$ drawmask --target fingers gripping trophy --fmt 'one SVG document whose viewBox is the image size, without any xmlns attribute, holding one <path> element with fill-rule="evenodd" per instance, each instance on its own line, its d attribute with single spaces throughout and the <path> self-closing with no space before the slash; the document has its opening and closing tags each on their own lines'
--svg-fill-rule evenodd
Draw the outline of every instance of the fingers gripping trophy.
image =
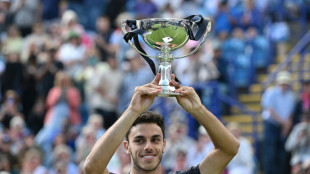
<svg viewBox="0 0 310 174">
<path fill-rule="evenodd" d="M 171 97 L 182 94 L 175 92 L 175 87 L 170 84 L 172 73 L 171 64 L 174 59 L 178 59 L 187 57 L 190 55 L 195 53 L 202 45 L 206 40 L 207 35 L 211 29 L 211 22 L 200 15 L 193 15 L 183 19 L 169 18 L 153 18 L 138 20 L 122 20 L 121 23 L 122 31 L 124 35 L 124 40 L 134 49 L 147 61 L 155 75 L 158 71 L 161 75 L 159 84 L 162 88 L 162 92 L 157 95 L 163 97 Z M 189 40 L 200 41 L 197 47 L 191 52 L 186 55 L 179 57 L 174 57 L 170 52 L 178 49 L 184 46 Z M 139 42 L 139 35 L 143 38 L 144 42 L 150 47 L 160 51 L 160 54 L 157 56 L 153 56 L 147 55 L 143 48 L 141 46 Z M 154 62 L 151 58 L 155 58 L 158 60 L 159 64 L 158 70 L 156 70 Z M 174 79 L 179 82 L 178 78 Z"/>
</svg>

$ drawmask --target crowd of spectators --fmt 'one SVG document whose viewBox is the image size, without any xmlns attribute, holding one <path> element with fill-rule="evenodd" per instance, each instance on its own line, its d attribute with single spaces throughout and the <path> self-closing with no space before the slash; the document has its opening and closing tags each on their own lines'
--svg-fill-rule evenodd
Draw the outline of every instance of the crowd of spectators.
<svg viewBox="0 0 310 174">
<path fill-rule="evenodd" d="M 175 18 L 182 18 L 192 15 L 193 11 L 212 20 L 212 31 L 207 41 L 199 51 L 190 57 L 173 61 L 174 71 L 184 84 L 191 84 L 199 82 L 216 81 L 220 82 L 222 92 L 228 93 L 229 83 L 241 88 L 251 83 L 251 70 L 264 69 L 272 58 L 270 42 L 278 44 L 277 54 L 281 53 L 281 45 L 289 40 L 290 33 L 286 21 L 277 17 L 277 9 L 274 8 L 277 3 L 294 10 L 309 1 L 250 0 L 85 0 L 0 0 L 0 66 L 1 84 L 0 127 L 0 171 L 16 174 L 49 174 L 82 173 L 83 162 L 98 138 L 113 124 L 128 105 L 133 91 L 135 87 L 149 82 L 154 78 L 151 70 L 140 56 L 123 39 L 123 35 L 120 29 L 120 19 L 138 19 L 154 17 Z M 200 155 L 209 152 L 212 146 L 206 132 L 198 129 L 198 135 L 194 138 L 187 135 L 188 126 L 182 113 L 177 112 L 169 121 L 168 135 L 172 141 L 167 142 L 167 149 L 163 159 L 164 173 L 183 169 L 196 162 Z M 118 173 L 128 173 L 129 158 L 120 147 L 108 166 L 109 170 Z M 239 170 L 234 168 L 250 157 L 246 155 L 241 154 L 225 171 L 232 174 Z M 184 48 L 176 51 L 175 55 L 183 55 L 197 46 L 196 42 L 189 42 Z M 244 140 L 245 154 L 250 151 L 249 142 Z M 241 136 L 236 127 L 231 125 L 231 131 L 235 131 L 237 137 Z M 250 165 L 249 171 L 254 171 L 254 162 L 246 161 Z M 146 51 L 152 55 L 155 51 L 145 47 Z M 294 145 L 287 145 L 288 149 Z"/>
</svg>

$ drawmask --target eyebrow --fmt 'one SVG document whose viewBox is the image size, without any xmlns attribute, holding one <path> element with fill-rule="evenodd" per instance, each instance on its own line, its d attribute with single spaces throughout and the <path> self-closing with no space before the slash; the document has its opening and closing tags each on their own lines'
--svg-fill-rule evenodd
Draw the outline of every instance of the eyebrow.
<svg viewBox="0 0 310 174">
<path fill-rule="evenodd" d="M 138 135 L 133 138 L 135 139 L 140 139 L 145 138 L 145 136 L 139 135 Z M 157 138 L 160 137 L 158 138 L 163 137 L 161 135 L 157 134 L 154 135 L 150 138 Z"/>
</svg>

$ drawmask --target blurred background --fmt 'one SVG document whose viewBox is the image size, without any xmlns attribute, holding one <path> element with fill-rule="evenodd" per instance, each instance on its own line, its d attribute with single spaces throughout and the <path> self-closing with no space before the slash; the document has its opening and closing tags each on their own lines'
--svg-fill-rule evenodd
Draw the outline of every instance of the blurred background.
<svg viewBox="0 0 310 174">
<path fill-rule="evenodd" d="M 223 173 L 228 174 L 310 174 L 310 90 L 310 0 L 108 0 L 0 0 L 0 100 L 0 173 L 25 174 L 82 174 L 83 162 L 97 140 L 118 118 L 127 107 L 135 87 L 150 82 L 154 77 L 151 70 L 142 57 L 125 42 L 120 27 L 120 19 L 169 18 L 184 18 L 190 15 L 201 15 L 212 22 L 212 28 L 205 43 L 198 52 L 188 57 L 172 61 L 173 71 L 184 85 L 193 86 L 201 98 L 204 105 L 216 115 L 241 143 L 239 153 L 227 167 Z M 209 153 L 213 146 L 208 135 L 193 118 L 178 106 L 174 98 L 157 97 L 151 108 L 164 116 L 167 126 L 167 148 L 162 161 L 163 173 L 169 173 L 196 165 Z M 121 146 L 113 157 L 108 167 L 109 171 L 117 173 L 128 173 L 130 169 L 130 159 Z M 174 57 L 184 55 L 195 48 L 199 42 L 189 41 L 184 47 L 173 52 Z M 147 46 L 140 37 L 141 44 L 149 55 L 159 54 Z M 158 60 L 153 59 L 156 65 Z"/>
</svg>

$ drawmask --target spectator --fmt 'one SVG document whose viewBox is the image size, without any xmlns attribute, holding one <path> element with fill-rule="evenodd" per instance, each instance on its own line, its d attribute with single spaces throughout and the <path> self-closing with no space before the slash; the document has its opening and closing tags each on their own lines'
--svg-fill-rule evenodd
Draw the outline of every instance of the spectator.
<svg viewBox="0 0 310 174">
<path fill-rule="evenodd" d="M 163 18 L 182 18 L 184 15 L 181 10 L 174 9 L 171 4 L 171 3 L 168 2 L 164 7 L 164 9 L 160 11 L 159 15 Z"/>
<path fill-rule="evenodd" d="M 254 27 L 260 30 L 261 32 L 262 23 L 263 21 L 262 12 L 260 11 L 256 8 L 254 0 L 245 0 L 244 3 L 244 8 L 242 11 L 240 16 L 236 18 L 237 20 L 238 26 L 245 30 L 249 28 L 250 27 Z"/>
<path fill-rule="evenodd" d="M 0 3 L 0 33 L 1 35 L 5 34 L 5 30 L 6 31 L 8 26 L 11 24 L 12 20 L 12 16 L 10 12 L 9 12 L 12 2 L 9 0 L 1 0 Z"/>
<path fill-rule="evenodd" d="M 266 68 L 270 62 L 270 51 L 271 51 L 269 42 L 268 40 L 265 36 L 261 35 L 257 29 L 258 28 L 251 27 L 250 26 L 246 32 L 247 38 L 247 45 L 249 45 L 251 49 L 250 58 L 253 60 L 254 64 L 253 66 L 257 69 L 262 69 Z"/>
<path fill-rule="evenodd" d="M 227 95 L 231 92 L 228 90 L 232 88 L 229 88 L 229 66 L 228 62 L 222 55 L 222 50 L 220 46 L 219 45 L 215 45 L 214 49 L 213 56 L 212 60 L 216 67 L 219 73 L 219 75 L 216 81 L 219 82 L 219 92 L 223 95 Z M 221 102 L 221 112 L 223 115 L 228 114 L 229 114 L 229 106 L 227 103 Z"/>
<path fill-rule="evenodd" d="M 244 31 L 240 28 L 234 28 L 232 34 L 232 35 L 227 41 L 225 51 L 226 52 L 224 55 L 226 60 L 229 60 L 231 66 L 233 70 L 230 74 L 230 78 L 233 80 L 235 85 L 239 88 L 243 88 L 247 87 L 250 81 L 251 64 L 251 60 L 249 56 L 246 53 L 246 44 L 245 35 Z"/>
<path fill-rule="evenodd" d="M 98 79 L 94 79 L 93 81 L 98 84 L 94 84 L 91 97 L 89 98 L 89 102 L 91 109 L 93 109 L 95 113 L 97 113 L 103 116 L 104 120 L 104 128 L 108 129 L 117 119 L 117 108 L 119 95 L 119 91 L 122 83 L 123 77 L 123 72 L 120 71 L 117 67 L 117 61 L 115 57 L 113 56 L 109 56 L 108 61 L 107 59 L 108 66 L 98 77 Z"/>
<path fill-rule="evenodd" d="M 78 164 L 83 161 L 87 157 L 94 145 L 97 139 L 96 138 L 96 133 L 97 133 L 95 129 L 89 125 L 83 127 L 81 134 L 78 136 L 75 143 L 76 143 L 76 149 L 77 147 L 76 154 L 76 163 Z"/>
<path fill-rule="evenodd" d="M 276 55 L 279 56 L 285 56 L 287 52 L 287 42 L 289 41 L 290 37 L 290 30 L 289 26 L 287 22 L 283 20 L 278 20 L 275 14 L 271 16 L 271 21 L 265 27 L 266 36 L 275 44 L 276 48 Z"/>
<path fill-rule="evenodd" d="M 14 53 L 20 54 L 22 51 L 23 38 L 20 33 L 20 31 L 16 26 L 12 25 L 8 27 L 7 36 L 3 41 L 2 46 L 2 52 L 7 53 L 5 54 Z"/>
<path fill-rule="evenodd" d="M 34 105 L 30 113 L 28 118 L 26 120 L 26 124 L 29 129 L 29 131 L 35 135 L 40 131 L 43 126 L 44 119 L 46 112 L 45 105 L 45 101 L 43 97 L 38 97 L 36 100 Z"/>
<path fill-rule="evenodd" d="M 106 16 L 101 16 L 96 19 L 96 24 L 97 34 L 94 40 L 97 48 L 100 52 L 101 61 L 107 61 L 109 54 L 115 54 L 116 52 L 115 47 L 112 46 L 110 42 L 110 40 L 113 30 L 111 29 L 111 25 L 108 17 Z"/>
<path fill-rule="evenodd" d="M 11 173 L 16 171 L 18 167 L 18 161 L 17 156 L 12 153 L 11 152 L 11 147 L 12 141 L 8 134 L 4 133 L 0 133 L 0 159 L 4 161 L 1 161 L 0 166 L 3 169 L 1 170 L 7 171 Z"/>
<path fill-rule="evenodd" d="M 62 170 L 61 174 L 64 173 L 68 173 L 73 174 L 78 173 L 78 166 L 73 163 L 72 158 L 72 151 L 67 145 L 61 144 L 62 145 L 57 145 L 54 149 L 52 154 L 54 158 L 53 157 L 54 167 L 50 170 L 50 174 L 57 174 L 58 170 L 57 172 L 58 169 Z M 63 172 L 66 171 L 68 172 Z"/>
<path fill-rule="evenodd" d="M 50 37 L 48 44 L 45 51 L 47 51 L 52 48 L 56 49 L 60 47 L 64 40 L 63 41 L 62 32 L 62 27 L 60 23 L 61 22 L 55 21 L 50 23 L 49 22 L 47 29 L 47 33 Z"/>
<path fill-rule="evenodd" d="M 179 150 L 176 155 L 175 159 L 175 163 L 172 170 L 169 173 L 169 174 L 177 171 L 183 171 L 189 168 L 188 164 L 186 163 L 186 159 L 187 155 L 186 151 Z"/>
<path fill-rule="evenodd" d="M 135 3 L 133 7 L 133 11 L 135 12 L 135 16 L 139 19 L 148 18 L 153 17 L 158 10 L 156 5 L 150 0 L 137 0 L 139 1 L 135 1 Z"/>
<path fill-rule="evenodd" d="M 190 147 L 189 148 L 187 152 L 186 159 L 188 167 L 189 166 L 194 166 L 199 164 L 204 158 L 207 154 L 209 154 L 214 147 L 214 146 L 208 134 L 202 126 L 200 126 L 198 130 L 199 136 L 198 134 L 198 138 L 195 142 L 195 145 Z"/>
<path fill-rule="evenodd" d="M 41 97 L 42 95 L 44 100 L 45 100 L 51 88 L 54 86 L 55 76 L 57 72 L 64 70 L 64 66 L 60 61 L 56 60 L 56 55 L 57 49 L 52 47 L 47 49 L 47 54 L 45 62 L 41 63 L 37 69 L 36 73 L 36 77 L 38 82 L 38 91 Z"/>
<path fill-rule="evenodd" d="M 236 122 L 232 122 L 227 125 L 227 129 L 238 139 L 240 143 L 240 147 L 238 152 L 237 154 L 227 166 L 228 170 L 228 174 L 254 174 L 254 170 L 255 166 L 254 161 L 254 155 L 253 151 L 252 146 L 248 139 L 247 139 L 241 135 L 240 125 Z"/>
<path fill-rule="evenodd" d="M 263 112 L 262 110 L 262 115 L 264 122 L 264 141 L 263 148 L 264 146 L 263 162 L 263 166 L 265 174 L 275 174 L 282 173 L 283 166 L 285 157 L 285 153 L 284 146 L 285 140 L 291 128 L 292 122 L 293 110 L 295 106 L 295 100 L 293 92 L 290 87 L 291 81 L 291 77 L 289 72 L 283 71 L 277 74 L 276 81 L 276 86 L 270 87 L 263 93 L 261 101 Z"/>
<path fill-rule="evenodd" d="M 38 98 L 37 83 L 36 72 L 39 66 L 38 65 L 38 53 L 36 53 L 36 45 L 34 44 L 30 46 L 35 48 L 31 49 L 29 56 L 27 59 L 27 62 L 22 65 L 24 65 L 23 72 L 23 85 L 21 99 L 22 104 L 23 108 L 23 113 L 24 115 L 26 120 L 27 120 L 36 100 L 37 96 Z"/>
<path fill-rule="evenodd" d="M 115 55 L 117 59 L 118 64 L 118 68 L 121 68 L 121 66 L 124 62 L 126 52 L 130 49 L 132 49 L 130 45 L 125 42 L 123 38 L 124 36 L 122 32 L 121 25 L 121 20 L 124 19 L 129 19 L 133 18 L 132 14 L 131 14 L 127 12 L 122 12 L 124 13 L 120 13 L 115 20 L 115 28 L 112 33 L 110 40 L 110 44 L 112 45 L 114 52 Z M 118 51 L 115 51 L 116 50 Z"/>
<path fill-rule="evenodd" d="M 15 53 L 11 53 L 5 56 L 6 58 L 5 70 L 3 72 L 1 76 L 1 96 L 5 96 L 4 95 L 7 90 L 12 90 L 16 92 L 18 94 L 16 95 L 21 95 L 22 89 L 23 73 L 22 75 L 23 70 L 23 66 L 20 60 L 20 58 L 19 54 Z"/>
<path fill-rule="evenodd" d="M 100 15 L 104 14 L 107 7 L 107 2 L 109 1 L 95 0 L 84 0 L 84 11 L 86 14 L 87 18 L 87 22 L 85 26 L 84 26 L 87 30 L 94 31 L 96 30 L 96 19 L 100 17 Z"/>
<path fill-rule="evenodd" d="M 170 141 L 167 142 L 166 146 L 166 150 L 164 154 L 163 155 L 163 166 L 166 172 L 167 173 L 168 173 L 174 169 L 175 165 L 175 160 L 178 154 L 178 152 L 182 151 L 183 152 L 187 152 L 188 149 L 193 146 L 194 142 L 194 140 L 188 136 L 187 135 L 187 125 L 183 123 L 177 123 L 172 123 L 168 129 L 168 131 L 167 135 Z"/>
<path fill-rule="evenodd" d="M 66 10 L 63 14 L 61 18 L 62 34 L 63 40 L 67 40 L 71 32 L 73 32 L 80 36 L 81 36 L 85 33 L 84 28 L 79 22 L 79 17 L 78 17 L 76 12 L 71 10 Z M 77 13 L 80 15 L 81 15 L 81 13 Z M 70 3 L 69 4 L 70 6 Z"/>
<path fill-rule="evenodd" d="M 104 120 L 102 116 L 98 114 L 92 114 L 88 119 L 87 125 L 85 126 L 89 126 L 93 128 L 94 128 L 96 136 L 96 140 L 97 140 L 104 134 L 106 130 L 103 126 L 104 124 Z"/>
<path fill-rule="evenodd" d="M 31 148 L 25 152 L 24 156 L 21 161 L 21 167 L 20 174 L 30 174 L 28 173 L 35 174 L 48 174 L 48 172 L 47 168 L 43 166 L 42 161 L 43 155 L 40 149 L 35 148 Z"/>
<path fill-rule="evenodd" d="M 6 91 L 1 109 L 0 116 L 0 122 L 3 127 L 4 131 L 5 132 L 9 131 L 10 127 L 10 123 L 13 118 L 15 117 L 19 117 L 23 118 L 24 117 L 22 113 L 19 110 L 19 98 L 16 92 L 12 90 L 7 90 L 9 91 Z"/>
<path fill-rule="evenodd" d="M 80 35 L 76 32 L 73 29 L 69 34 L 67 40 L 67 42 L 65 43 L 59 48 L 57 56 L 59 61 L 64 64 L 65 70 L 71 78 L 75 81 L 78 81 L 76 80 L 83 69 L 86 61 L 86 47 L 82 44 L 81 39 L 81 35 Z"/>
<path fill-rule="evenodd" d="M 14 0 L 16 1 L 12 1 L 11 9 L 10 9 L 12 14 L 13 13 L 14 15 L 13 20 L 15 25 L 21 30 L 22 36 L 26 36 L 31 33 L 31 29 L 35 22 L 36 22 L 40 19 L 36 18 L 39 16 L 37 12 L 38 12 L 38 0 Z"/>
<path fill-rule="evenodd" d="M 308 111 L 304 111 L 302 115 L 301 122 L 295 125 L 287 140 L 285 144 L 285 147 L 287 151 L 292 152 L 292 155 L 290 163 L 292 170 L 291 169 L 292 174 L 298 174 L 300 173 L 302 169 L 302 165 L 306 162 L 310 160 L 310 114 L 309 109 Z"/>
<path fill-rule="evenodd" d="M 13 117 L 10 122 L 10 126 L 9 135 L 12 142 L 10 147 L 11 151 L 12 154 L 17 155 L 24 149 L 24 140 L 29 131 L 26 127 L 25 121 L 20 117 Z"/>
<path fill-rule="evenodd" d="M 42 0 L 40 4 L 41 14 L 41 18 L 44 22 L 51 22 L 59 19 L 60 15 L 60 1 L 62 0 Z"/>
<path fill-rule="evenodd" d="M 126 58 L 128 61 L 128 65 L 124 71 L 125 75 L 120 89 L 119 96 L 120 96 L 119 100 L 118 109 L 118 113 L 120 113 L 124 111 L 130 103 L 131 97 L 136 86 L 137 86 L 150 82 L 153 76 L 151 69 L 147 66 L 146 65 L 144 61 L 136 51 L 131 49 L 126 52 Z"/>
<path fill-rule="evenodd" d="M 43 24 L 38 22 L 32 25 L 32 32 L 28 35 L 25 37 L 23 45 L 21 56 L 21 60 L 23 63 L 28 62 L 29 57 L 31 57 L 31 55 L 35 55 L 38 56 L 40 52 L 44 50 L 49 44 L 50 37 L 45 32 L 43 26 Z"/>
<path fill-rule="evenodd" d="M 67 123 L 73 127 L 78 128 L 81 123 L 81 119 L 79 111 L 80 101 L 81 98 L 79 92 L 76 88 L 72 86 L 70 78 L 65 72 L 58 72 L 55 79 L 55 85 L 50 91 L 46 100 L 47 108 L 48 110 L 44 122 L 44 126 L 36 136 L 36 144 L 43 146 L 44 152 L 50 152 L 51 148 L 51 144 L 54 140 L 57 134 L 64 132 L 64 127 Z"/>
<path fill-rule="evenodd" d="M 216 21 L 215 25 L 213 28 L 213 29 L 216 35 L 217 34 L 223 31 L 230 33 L 232 29 L 232 28 L 235 24 L 236 23 L 235 20 L 232 15 L 229 9 L 228 2 L 226 1 L 221 1 L 219 4 L 217 12 L 214 17 L 214 21 Z"/>
<path fill-rule="evenodd" d="M 310 80 L 304 80 L 302 83 L 302 88 L 301 94 L 298 99 L 296 103 L 296 106 L 294 112 L 293 125 L 295 125 L 301 121 L 302 114 L 304 111 L 308 111 L 310 108 Z"/>
</svg>

